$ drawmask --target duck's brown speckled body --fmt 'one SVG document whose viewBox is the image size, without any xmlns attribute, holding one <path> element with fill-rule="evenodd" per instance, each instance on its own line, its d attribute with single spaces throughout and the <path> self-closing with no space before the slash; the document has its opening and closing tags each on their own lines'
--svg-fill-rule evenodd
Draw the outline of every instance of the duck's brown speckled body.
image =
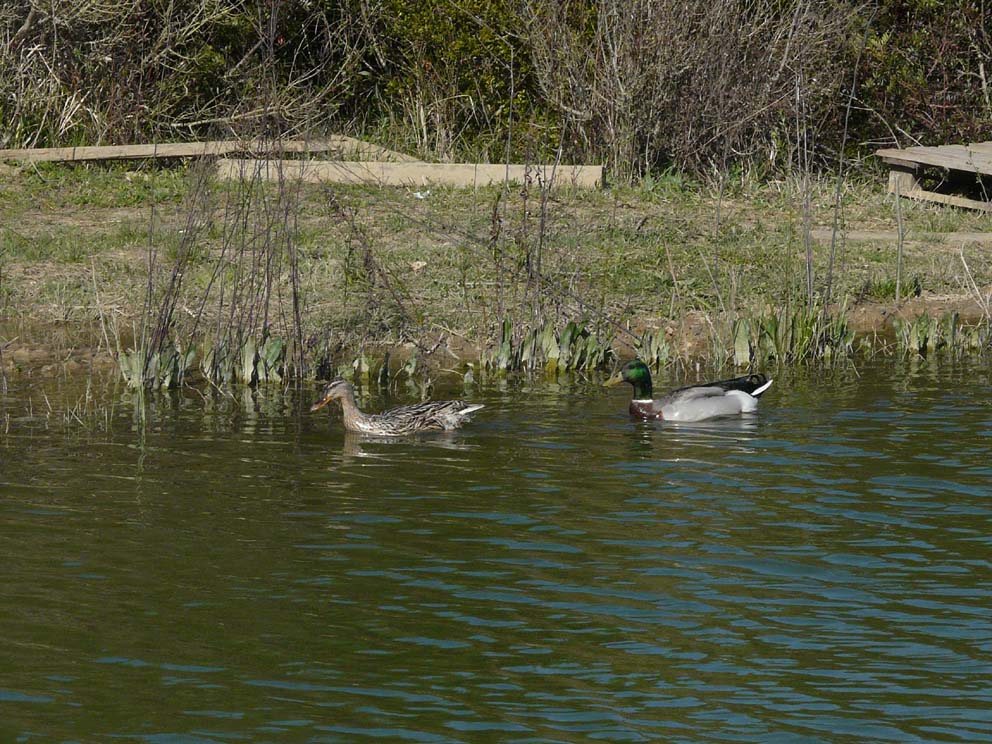
<svg viewBox="0 0 992 744">
<path fill-rule="evenodd" d="M 432 401 L 391 409 L 378 414 L 367 414 L 358 409 L 352 385 L 342 378 L 329 382 L 323 392 L 321 399 L 310 408 L 311 412 L 318 410 L 334 399 L 341 400 L 345 428 L 350 431 L 381 436 L 400 436 L 421 432 L 454 430 L 469 420 L 472 413 L 484 407 L 483 404 L 475 404 L 460 400 Z"/>
</svg>

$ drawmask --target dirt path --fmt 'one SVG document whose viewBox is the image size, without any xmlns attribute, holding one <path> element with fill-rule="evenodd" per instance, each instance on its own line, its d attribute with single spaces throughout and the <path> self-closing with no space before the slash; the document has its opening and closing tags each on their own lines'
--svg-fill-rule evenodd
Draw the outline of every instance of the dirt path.
<svg viewBox="0 0 992 744">
<path fill-rule="evenodd" d="M 924 243 L 931 243 L 956 246 L 972 244 L 987 245 L 992 245 L 992 232 L 959 231 L 951 232 L 918 232 L 914 231 L 904 236 L 904 240 L 915 244 Z M 896 243 L 899 238 L 898 232 L 890 230 L 871 230 L 855 229 L 841 232 L 843 239 L 852 242 L 875 242 Z M 820 229 L 811 230 L 813 239 L 820 242 L 829 242 L 833 233 L 828 229 Z"/>
</svg>

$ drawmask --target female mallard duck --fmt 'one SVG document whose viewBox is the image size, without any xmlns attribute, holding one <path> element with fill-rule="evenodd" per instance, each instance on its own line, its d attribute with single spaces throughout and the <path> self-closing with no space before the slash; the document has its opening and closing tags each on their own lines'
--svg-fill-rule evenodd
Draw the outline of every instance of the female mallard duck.
<svg viewBox="0 0 992 744">
<path fill-rule="evenodd" d="M 643 419 L 660 419 L 681 422 L 695 422 L 722 416 L 727 416 L 756 411 L 759 396 L 773 383 L 764 374 L 757 374 L 676 389 L 660 399 L 653 399 L 653 390 L 649 369 L 642 361 L 635 359 L 625 365 L 616 376 L 607 381 L 608 385 L 626 382 L 633 386 L 633 395 L 629 409 L 631 415 Z"/>
<path fill-rule="evenodd" d="M 325 386 L 321 399 L 310 408 L 311 412 L 317 411 L 331 401 L 337 399 L 341 401 L 345 430 L 381 436 L 398 436 L 427 431 L 442 431 L 455 429 L 470 418 L 470 414 L 484 407 L 483 404 L 472 404 L 461 400 L 445 401 L 432 401 L 395 408 L 378 414 L 364 414 L 356 404 L 353 385 L 343 379 L 335 379 Z"/>
</svg>

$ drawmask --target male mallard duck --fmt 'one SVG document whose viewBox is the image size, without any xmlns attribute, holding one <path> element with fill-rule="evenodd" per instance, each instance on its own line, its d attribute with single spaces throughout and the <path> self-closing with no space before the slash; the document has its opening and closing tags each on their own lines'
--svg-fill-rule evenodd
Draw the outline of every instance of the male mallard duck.
<svg viewBox="0 0 992 744">
<path fill-rule="evenodd" d="M 399 407 L 377 414 L 364 414 L 356 404 L 353 385 L 343 379 L 335 379 L 326 385 L 320 400 L 311 407 L 311 412 L 317 411 L 332 400 L 339 399 L 342 405 L 345 428 L 350 431 L 383 436 L 399 436 L 425 431 L 453 430 L 469 419 L 472 413 L 484 407 L 483 404 L 472 404 L 465 401 L 433 401 Z"/>
<path fill-rule="evenodd" d="M 660 419 L 681 422 L 695 422 L 715 417 L 735 415 L 756 410 L 759 396 L 773 383 L 764 374 L 757 374 L 676 389 L 660 399 L 654 399 L 651 378 L 648 367 L 640 360 L 635 359 L 624 365 L 620 372 L 605 383 L 611 385 L 626 381 L 633 386 L 633 395 L 629 409 L 631 415 L 643 419 Z"/>
</svg>

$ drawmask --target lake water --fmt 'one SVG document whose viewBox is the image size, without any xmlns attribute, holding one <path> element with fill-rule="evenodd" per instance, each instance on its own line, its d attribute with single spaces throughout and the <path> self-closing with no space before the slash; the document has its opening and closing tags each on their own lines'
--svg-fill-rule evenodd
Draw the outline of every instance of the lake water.
<svg viewBox="0 0 992 744">
<path fill-rule="evenodd" d="M 992 741 L 992 376 L 987 361 L 896 363 L 780 373 L 757 415 L 688 426 L 633 422 L 625 415 L 630 388 L 514 382 L 503 388 L 438 390 L 483 401 L 488 407 L 460 434 L 389 442 L 344 437 L 337 409 L 306 413 L 318 390 L 289 395 L 270 389 L 236 401 L 197 391 L 152 399 L 143 427 L 121 391 L 97 390 L 98 407 L 80 406 L 81 381 L 13 382 L 0 410 L 0 521 L 3 545 L 0 601 L 0 740 L 4 742 L 463 742 L 965 742 Z M 409 401 L 368 400 L 370 408 Z"/>
</svg>

